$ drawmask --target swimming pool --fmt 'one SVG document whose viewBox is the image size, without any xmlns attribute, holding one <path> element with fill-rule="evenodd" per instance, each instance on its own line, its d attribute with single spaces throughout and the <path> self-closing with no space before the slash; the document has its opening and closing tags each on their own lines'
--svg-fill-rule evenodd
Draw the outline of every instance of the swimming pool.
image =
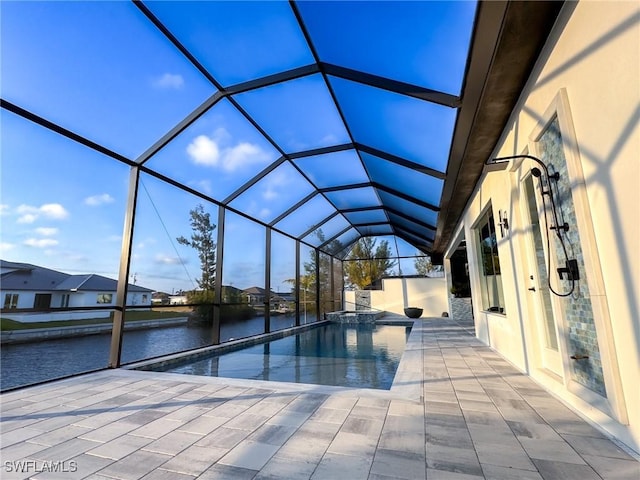
<svg viewBox="0 0 640 480">
<path fill-rule="evenodd" d="M 205 357 L 191 358 L 187 357 L 167 364 L 163 363 L 145 368 L 149 370 L 195 375 L 340 386 L 357 388 L 390 389 L 407 342 L 411 327 L 402 325 L 385 325 L 373 324 L 351 325 L 330 323 L 292 335 L 227 353 L 213 353 Z"/>
</svg>

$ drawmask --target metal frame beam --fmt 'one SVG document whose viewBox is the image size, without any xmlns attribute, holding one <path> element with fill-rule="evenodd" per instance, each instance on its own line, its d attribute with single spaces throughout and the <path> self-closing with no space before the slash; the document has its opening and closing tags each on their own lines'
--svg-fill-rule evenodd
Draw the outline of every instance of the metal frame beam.
<svg viewBox="0 0 640 480">
<path fill-rule="evenodd" d="M 340 214 L 339 213 L 338 211 L 334 211 L 332 214 L 324 218 L 321 222 L 317 223 L 311 227 L 306 231 L 299 236 L 300 240 L 304 238 L 308 235 L 312 233 L 323 225 L 330 220 Z M 315 247 L 313 248 L 317 248 L 319 247 Z"/>
<path fill-rule="evenodd" d="M 212 330 L 212 344 L 217 346 L 220 342 L 221 309 L 222 299 L 222 280 L 224 257 L 224 246 L 225 226 L 226 208 L 220 205 L 218 212 L 218 224 L 216 256 L 216 268 L 215 283 L 214 287 L 215 291 L 215 300 Z"/>
<path fill-rule="evenodd" d="M 212 95 L 167 133 L 136 159 L 137 164 L 143 165 L 154 155 L 186 129 L 190 126 L 222 99 L 224 96 L 218 91 Z"/>
<path fill-rule="evenodd" d="M 273 220 L 267 225 L 272 227 L 282 220 L 287 216 L 299 208 L 314 197 L 320 193 L 316 191 L 313 191 L 294 205 Z M 287 235 L 293 238 L 297 238 L 290 235 Z"/>
<path fill-rule="evenodd" d="M 287 161 L 286 157 L 282 156 L 273 162 L 259 173 L 251 178 L 222 201 L 223 204 L 226 205 L 235 199 L 242 194 L 248 189 L 257 183 L 280 166 Z"/>
<path fill-rule="evenodd" d="M 266 292 L 264 304 L 264 333 L 270 333 L 270 321 L 271 299 L 271 245 L 272 247 L 271 237 L 272 229 L 268 227 L 265 230 L 265 281 L 265 290 Z"/>
<path fill-rule="evenodd" d="M 320 62 L 320 69 L 329 75 L 374 87 L 437 104 L 447 107 L 454 108 L 458 108 L 461 102 L 460 98 L 457 96 L 438 91 L 372 74 L 335 65 L 324 62 Z"/>
<path fill-rule="evenodd" d="M 429 239 L 421 237 L 420 235 L 408 229 L 398 225 L 394 225 L 394 229 L 402 233 L 406 236 L 413 237 L 413 240 L 409 243 L 413 244 L 419 240 L 422 244 L 433 243 L 433 241 Z M 400 236 L 402 239 L 402 235 L 397 235 Z"/>
<path fill-rule="evenodd" d="M 383 206 L 370 206 L 366 207 L 361 207 L 353 208 L 341 209 L 340 212 L 344 214 L 345 213 L 361 212 L 380 209 L 384 210 L 386 208 Z"/>
<path fill-rule="evenodd" d="M 398 230 L 406 232 L 411 234 L 417 238 L 421 238 L 428 242 L 434 242 L 433 238 L 427 237 L 420 232 L 409 227 L 401 225 L 402 224 L 393 223 L 392 222 L 391 227 L 394 232 Z"/>
<path fill-rule="evenodd" d="M 364 233 L 359 229 L 362 228 L 369 228 L 369 226 L 365 226 L 355 227 L 360 233 L 363 237 L 368 236 L 378 236 L 389 235 L 393 235 L 393 228 L 391 224 L 385 223 L 384 226 L 388 226 L 391 231 L 391 232 L 368 233 Z M 375 227 L 370 227 L 373 228 Z"/>
<path fill-rule="evenodd" d="M 368 227 L 386 225 L 390 225 L 390 224 L 389 220 L 385 222 L 379 222 L 359 223 L 353 223 L 352 226 L 356 228 L 361 227 Z"/>
<path fill-rule="evenodd" d="M 323 249 L 329 244 L 354 227 L 351 223 L 350 225 L 332 237 L 328 240 L 327 240 L 319 246 L 318 245 L 318 249 L 320 249 L 324 251 Z M 333 253 L 325 252 L 331 255 L 333 255 Z"/>
<path fill-rule="evenodd" d="M 372 182 L 364 182 L 362 183 L 352 184 L 336 186 L 332 187 L 328 187 L 317 189 L 321 193 L 326 193 L 340 191 L 360 188 L 371 187 L 373 186 Z"/>
<path fill-rule="evenodd" d="M 345 256 L 347 255 L 349 250 L 353 245 L 355 243 L 361 238 L 363 238 L 359 231 L 359 236 L 351 241 L 347 244 L 346 244 L 344 248 L 335 254 L 335 255 L 340 256 L 344 259 L 344 255 Z"/>
<path fill-rule="evenodd" d="M 390 222 L 392 225 L 396 225 L 402 228 L 413 231 L 419 232 L 423 232 L 435 237 L 434 229 L 430 229 L 419 223 L 405 217 L 398 218 L 392 218 Z M 393 216 L 395 214 L 389 214 Z"/>
<path fill-rule="evenodd" d="M 297 152 L 288 154 L 289 159 L 294 160 L 307 157 L 332 153 L 342 151 L 353 149 L 355 150 L 355 145 L 351 143 L 347 143 L 326 147 L 322 147 L 314 149 Z"/>
<path fill-rule="evenodd" d="M 431 230 L 436 231 L 436 227 L 420 220 L 418 220 L 410 216 L 405 213 L 390 207 L 384 207 L 388 214 L 395 215 L 412 222 L 418 225 Z M 390 224 L 392 221 L 390 218 Z"/>
<path fill-rule="evenodd" d="M 439 179 L 446 179 L 446 174 L 440 171 L 420 164 L 372 147 L 361 143 L 356 143 L 355 148 L 369 154 L 398 165 Z"/>
<path fill-rule="evenodd" d="M 299 240 L 295 240 L 295 278 L 294 283 L 295 305 L 295 326 L 300 326 L 300 308 L 301 304 L 300 299 L 300 285 L 301 287 L 300 276 L 301 273 L 300 268 L 300 248 L 301 244 Z"/>
<path fill-rule="evenodd" d="M 223 88 L 225 96 L 233 95 L 249 91 L 266 87 L 287 81 L 293 80 L 314 74 L 320 73 L 320 66 L 316 63 L 311 64 L 281 72 L 245 82 L 240 83 Z"/>
<path fill-rule="evenodd" d="M 137 166 L 136 162 L 128 158 L 67 129 L 56 124 L 48 120 L 8 101 L 0 98 L 0 107 L 56 133 L 89 148 L 130 166 Z"/>
<path fill-rule="evenodd" d="M 418 199 L 412 196 L 399 191 L 373 181 L 372 185 L 373 187 L 393 195 L 417 205 L 437 212 L 440 211 L 440 208 L 436 206 Z"/>
<path fill-rule="evenodd" d="M 205 77 L 211 83 L 219 90 L 223 91 L 223 88 L 204 67 L 181 43 L 169 30 L 149 9 L 141 0 L 133 0 L 135 5 L 174 45 Z"/>
<path fill-rule="evenodd" d="M 116 296 L 116 304 L 113 321 L 109 358 L 109 368 L 119 368 L 121 363 L 121 355 L 126 309 L 129 273 L 135 223 L 140 171 L 137 166 L 132 166 L 130 172 L 127 205 L 123 230 L 123 238 L 121 248 L 119 271 Z"/>
<path fill-rule="evenodd" d="M 316 313 L 317 311 L 316 321 L 321 320 L 320 296 L 320 252 L 317 248 L 314 249 L 315 255 L 315 265 L 316 287 Z"/>
</svg>

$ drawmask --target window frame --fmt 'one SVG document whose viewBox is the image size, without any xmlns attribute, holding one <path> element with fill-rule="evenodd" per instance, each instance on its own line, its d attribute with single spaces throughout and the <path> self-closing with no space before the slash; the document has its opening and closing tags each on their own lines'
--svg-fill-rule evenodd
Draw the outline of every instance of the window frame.
<svg viewBox="0 0 640 480">
<path fill-rule="evenodd" d="M 113 302 L 113 293 L 98 293 L 96 303 L 99 304 L 103 305 L 112 304 Z M 107 299 L 108 297 L 108 301 L 104 301 Z"/>
<path fill-rule="evenodd" d="M 502 283 L 497 234 L 495 226 L 496 226 L 492 207 L 490 204 L 480 216 L 475 227 L 475 238 L 477 245 L 476 252 L 477 250 L 478 275 L 481 288 L 482 310 L 486 312 L 506 315 L 506 310 L 504 293 L 504 289 Z M 491 263 L 487 264 L 487 255 L 490 255 Z M 489 251 L 485 251 L 485 246 L 489 248 Z M 489 243 L 485 243 L 488 239 Z"/>
<path fill-rule="evenodd" d="M 6 293 L 5 296 L 3 309 L 11 310 L 14 309 L 18 309 L 19 294 L 15 293 Z"/>
</svg>

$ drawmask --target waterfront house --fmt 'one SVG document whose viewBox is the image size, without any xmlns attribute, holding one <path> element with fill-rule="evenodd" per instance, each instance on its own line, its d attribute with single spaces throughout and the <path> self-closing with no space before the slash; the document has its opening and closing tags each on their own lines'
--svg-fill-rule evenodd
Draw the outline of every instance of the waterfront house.
<svg viewBox="0 0 640 480">
<path fill-rule="evenodd" d="M 1 276 L 0 295 L 3 316 L 10 314 L 11 318 L 24 322 L 46 321 L 104 317 L 108 317 L 116 299 L 117 281 L 97 274 L 78 274 L 74 275 L 31 264 L 0 260 L 0 272 Z M 129 284 L 127 290 L 127 305 L 136 306 L 151 305 L 151 301 L 153 290 L 137 285 Z M 41 310 L 77 308 L 80 307 L 105 307 L 104 311 L 51 312 L 43 313 Z"/>
</svg>

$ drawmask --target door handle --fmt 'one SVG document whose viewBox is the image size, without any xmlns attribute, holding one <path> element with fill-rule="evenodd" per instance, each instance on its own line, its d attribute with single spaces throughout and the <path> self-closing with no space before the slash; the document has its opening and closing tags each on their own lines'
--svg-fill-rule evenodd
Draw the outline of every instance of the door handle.
<svg viewBox="0 0 640 480">
<path fill-rule="evenodd" d="M 534 291 L 536 291 L 535 287 L 531 287 L 527 289 L 530 291 L 536 292 Z"/>
</svg>

